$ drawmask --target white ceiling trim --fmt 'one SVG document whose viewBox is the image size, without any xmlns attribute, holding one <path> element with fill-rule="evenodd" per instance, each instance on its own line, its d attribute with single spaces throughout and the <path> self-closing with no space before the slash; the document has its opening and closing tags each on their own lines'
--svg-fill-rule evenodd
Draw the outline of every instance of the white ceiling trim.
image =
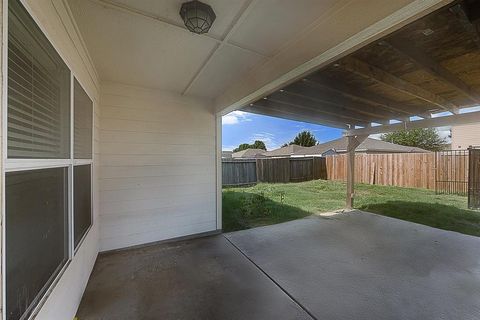
<svg viewBox="0 0 480 320">
<path fill-rule="evenodd" d="M 336 46 L 291 70 L 280 77 L 257 89 L 235 102 L 230 96 L 221 96 L 216 100 L 215 105 L 216 110 L 220 115 L 224 115 L 241 108 L 291 83 L 339 58 L 352 52 L 360 47 L 402 27 L 408 23 L 441 7 L 453 1 L 454 0 L 417 0 L 363 30 Z"/>
<path fill-rule="evenodd" d="M 165 24 L 179 29 L 184 32 L 191 33 L 183 24 L 180 24 L 175 21 L 158 16 L 145 11 L 141 10 L 122 4 L 116 2 L 112 0 L 90 0 L 90 1 L 102 6 L 119 11 L 144 18 L 154 20 L 159 23 Z M 269 57 L 264 54 L 251 48 L 227 41 L 225 44 L 247 52 L 252 53 L 258 55 L 262 57 Z M 214 41 L 218 44 L 222 44 L 223 40 L 220 38 L 211 34 L 206 33 L 204 34 L 200 34 L 197 36 L 209 38 Z"/>
<path fill-rule="evenodd" d="M 182 95 L 188 94 L 188 92 L 199 78 L 204 70 L 205 70 L 212 61 L 215 56 L 224 46 L 229 44 L 230 39 L 234 33 L 245 19 L 249 13 L 258 1 L 259 0 L 249 0 L 242 8 L 234 19 L 232 23 L 225 33 L 221 41 L 207 58 L 198 71 L 189 82 L 185 88 L 182 92 Z"/>
</svg>

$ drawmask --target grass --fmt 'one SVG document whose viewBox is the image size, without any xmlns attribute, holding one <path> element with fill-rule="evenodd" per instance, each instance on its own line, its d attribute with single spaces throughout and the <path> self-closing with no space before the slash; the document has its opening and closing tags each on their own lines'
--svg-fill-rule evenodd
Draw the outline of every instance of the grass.
<svg viewBox="0 0 480 320">
<path fill-rule="evenodd" d="M 343 208 L 345 204 L 346 187 L 344 183 L 340 182 L 318 180 L 299 183 L 279 184 L 259 184 L 250 187 L 232 188 L 223 188 L 223 221 L 225 232 L 278 223 L 301 218 L 313 214 L 337 210 Z M 391 217 L 418 223 L 442 229 L 455 231 L 466 234 L 480 236 L 480 211 L 467 210 L 467 197 L 452 195 L 436 195 L 434 191 L 418 189 L 357 184 L 355 208 Z"/>
</svg>

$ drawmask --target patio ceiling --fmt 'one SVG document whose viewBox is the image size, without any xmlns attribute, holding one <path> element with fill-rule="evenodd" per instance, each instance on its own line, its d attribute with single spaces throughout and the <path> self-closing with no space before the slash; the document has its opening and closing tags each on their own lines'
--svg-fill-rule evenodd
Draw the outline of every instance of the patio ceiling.
<svg viewBox="0 0 480 320">
<path fill-rule="evenodd" d="M 414 0 L 399 0 L 386 2 L 380 6 L 376 0 L 296 0 L 203 0 L 214 8 L 217 16 L 210 33 L 198 36 L 187 31 L 178 13 L 182 0 L 67 0 L 102 82 L 111 81 L 165 90 L 214 100 L 232 88 L 240 84 L 247 74 L 251 75 L 249 82 L 259 86 L 302 64 L 387 16 L 414 2 Z"/>
<path fill-rule="evenodd" d="M 388 125 L 394 120 L 402 122 L 395 127 L 400 128 L 417 121 L 411 121 L 412 117 L 431 119 L 433 114 L 445 112 L 449 115 L 459 114 L 461 109 L 480 105 L 480 9 L 477 2 L 467 3 L 455 3 L 432 13 L 379 40 L 374 42 L 275 92 L 244 107 L 245 111 L 267 115 L 318 123 L 341 128 L 369 127 L 378 124 Z M 468 118 L 464 115 L 452 118 L 464 121 L 480 120 L 477 113 Z M 435 125 L 435 121 L 430 120 L 419 123 Z M 380 132 L 387 126 L 380 126 L 376 131 Z M 364 133 L 372 132 L 364 129 Z"/>
</svg>

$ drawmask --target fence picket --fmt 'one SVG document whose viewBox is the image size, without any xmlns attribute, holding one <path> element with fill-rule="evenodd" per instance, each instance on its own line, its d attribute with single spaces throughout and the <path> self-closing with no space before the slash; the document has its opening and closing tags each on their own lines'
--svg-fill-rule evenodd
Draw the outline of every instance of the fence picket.
<svg viewBox="0 0 480 320">
<path fill-rule="evenodd" d="M 356 154 L 355 182 L 370 184 L 388 185 L 405 187 L 431 189 L 441 193 L 447 193 L 466 194 L 468 178 L 468 151 L 459 150 L 434 153 L 377 154 Z M 256 159 L 233 159 L 223 160 L 223 182 L 224 186 L 233 185 L 253 184 L 257 182 L 277 183 L 296 182 L 317 179 L 346 181 L 346 154 L 323 157 Z"/>
</svg>

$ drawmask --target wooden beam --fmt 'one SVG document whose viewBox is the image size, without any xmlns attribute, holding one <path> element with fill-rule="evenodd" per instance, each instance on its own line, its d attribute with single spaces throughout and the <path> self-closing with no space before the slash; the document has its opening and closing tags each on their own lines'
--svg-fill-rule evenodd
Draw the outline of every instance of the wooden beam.
<svg viewBox="0 0 480 320">
<path fill-rule="evenodd" d="M 475 104 L 480 102 L 480 94 L 473 88 L 468 85 L 454 74 L 436 62 L 431 58 L 408 43 L 404 41 L 400 41 L 393 39 L 386 41 L 381 41 L 379 44 L 387 47 L 406 59 L 410 60 L 427 72 L 436 77 L 442 80 L 458 91 L 462 93 L 472 100 Z"/>
<path fill-rule="evenodd" d="M 252 104 L 241 109 L 242 111 L 268 116 L 297 121 L 309 123 L 322 125 L 335 128 L 344 129 L 348 129 L 349 127 L 346 123 L 336 122 L 326 120 L 322 117 L 323 118 L 317 117 L 309 117 L 289 112 L 285 112 L 256 106 Z"/>
<path fill-rule="evenodd" d="M 387 125 L 383 125 L 367 128 L 351 129 L 344 132 L 344 136 L 352 136 L 368 134 L 377 134 L 421 128 L 429 128 L 449 126 L 480 123 L 480 111 L 473 112 L 440 117 L 425 119 L 414 121 Z"/>
<path fill-rule="evenodd" d="M 363 119 L 348 115 L 344 115 L 337 113 L 320 109 L 318 105 L 313 102 L 310 104 L 306 101 L 299 101 L 299 99 L 293 99 L 293 101 L 286 101 L 285 97 L 281 99 L 274 95 L 273 95 L 266 99 L 262 99 L 252 104 L 252 107 L 260 107 L 269 109 L 273 111 L 281 111 L 281 112 L 299 115 L 306 117 L 312 116 L 318 118 L 322 118 L 329 122 L 342 123 L 350 125 L 354 125 L 367 126 L 370 122 L 364 118 Z"/>
<path fill-rule="evenodd" d="M 313 86 L 318 86 L 330 91 L 340 93 L 350 98 L 370 105 L 375 108 L 379 108 L 390 111 L 397 114 L 397 116 L 391 118 L 403 121 L 408 117 L 424 112 L 415 107 L 408 104 L 402 104 L 390 100 L 372 92 L 368 92 L 354 85 L 346 85 L 340 82 L 329 79 L 324 79 L 320 76 L 316 75 L 312 75 L 302 80 L 306 83 Z"/>
<path fill-rule="evenodd" d="M 426 90 L 419 86 L 413 84 L 389 73 L 383 70 L 352 57 L 347 57 L 340 60 L 339 64 L 346 70 L 372 80 L 376 82 L 387 86 L 393 89 L 404 93 L 432 104 L 436 105 L 445 111 L 449 111 L 455 114 L 458 113 L 458 107 L 449 101 L 440 96 Z"/>
<path fill-rule="evenodd" d="M 348 141 L 347 148 L 347 194 L 346 205 L 347 209 L 353 209 L 354 203 L 354 198 L 355 168 L 355 151 L 358 146 L 369 136 L 367 135 L 359 135 L 355 136 L 347 136 Z"/>
<path fill-rule="evenodd" d="M 365 115 L 372 120 L 373 118 L 377 121 L 388 120 L 400 118 L 399 113 L 375 107 L 371 105 L 349 97 L 340 92 L 336 92 L 323 87 L 324 90 L 318 90 L 323 88 L 312 83 L 307 79 L 288 86 L 282 90 L 284 93 L 295 96 L 306 98 L 319 103 L 332 105 L 343 108 L 341 110 L 349 110 L 352 112 Z"/>
<path fill-rule="evenodd" d="M 281 90 L 283 91 L 274 93 L 267 97 L 267 101 L 271 101 L 282 104 L 288 105 L 297 109 L 297 108 L 311 112 L 319 113 L 332 116 L 336 118 L 340 118 L 355 122 L 356 123 L 364 123 L 362 124 L 370 123 L 379 117 L 374 117 L 357 112 L 356 110 L 352 109 L 326 101 L 317 101 L 307 96 L 297 95 L 286 90 Z"/>
<path fill-rule="evenodd" d="M 282 96 L 289 101 L 300 101 L 297 103 L 302 104 L 306 101 L 323 109 L 323 110 L 327 110 L 337 115 L 348 115 L 371 122 L 387 122 L 392 119 L 397 119 L 396 115 L 383 110 L 379 110 L 371 106 L 362 104 L 342 97 L 335 97 L 331 94 L 320 92 L 317 88 L 305 87 L 300 83 L 296 83 L 281 90 L 281 92 L 272 94 L 268 97 Z"/>
<path fill-rule="evenodd" d="M 465 7 L 462 3 L 458 3 L 460 4 L 455 5 L 450 8 L 450 10 L 457 18 L 462 25 L 466 32 L 472 37 L 474 42 L 477 46 L 479 49 L 480 47 L 480 33 L 478 29 L 478 26 L 472 23 L 469 18 Z"/>
</svg>

